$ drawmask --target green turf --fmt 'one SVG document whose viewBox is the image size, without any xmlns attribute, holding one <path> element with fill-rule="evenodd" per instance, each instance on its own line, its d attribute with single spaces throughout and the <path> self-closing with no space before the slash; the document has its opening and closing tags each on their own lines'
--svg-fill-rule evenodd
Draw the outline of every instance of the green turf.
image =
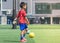
<svg viewBox="0 0 60 43">
<path fill-rule="evenodd" d="M 37 29 L 30 29 L 31 31 L 35 33 L 35 38 L 32 39 L 27 36 L 29 35 L 26 35 L 27 41 L 26 43 L 60 43 L 60 29 L 39 29 L 35 28 Z M 20 43 L 19 40 L 19 33 L 20 33 L 19 29 L 11 30 L 13 29 L 0 29 L 0 43 Z"/>
<path fill-rule="evenodd" d="M 29 28 L 34 29 L 60 29 L 60 24 L 52 24 L 54 25 L 46 24 L 42 24 L 44 25 L 38 24 L 33 24 L 29 25 Z M 12 25 L 0 25 L 0 29 L 12 29 Z M 17 26 L 17 30 L 19 27 L 20 26 Z"/>
<path fill-rule="evenodd" d="M 52 24 L 54 25 L 46 24 L 33 24 L 28 26 L 30 27 L 28 28 L 37 29 L 60 29 L 60 24 Z"/>
</svg>

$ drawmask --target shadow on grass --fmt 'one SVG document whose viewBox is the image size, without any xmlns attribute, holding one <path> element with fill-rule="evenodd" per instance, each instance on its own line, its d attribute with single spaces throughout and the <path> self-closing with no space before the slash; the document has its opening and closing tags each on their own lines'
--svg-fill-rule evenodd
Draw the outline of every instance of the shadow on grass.
<svg viewBox="0 0 60 43">
<path fill-rule="evenodd" d="M 12 42 L 17 43 L 35 43 L 34 39 L 32 38 L 27 37 L 27 42 L 23 42 L 11 40 L 4 40 L 4 42 L 9 42 L 14 43 Z"/>
<path fill-rule="evenodd" d="M 9 40 L 4 40 L 4 42 L 18 42 L 20 41 Z"/>
<path fill-rule="evenodd" d="M 35 43 L 35 41 L 33 39 L 29 38 L 28 37 L 27 42 L 23 42 L 11 40 L 4 40 L 4 42 L 9 42 L 14 43 L 12 42 L 19 43 Z"/>
<path fill-rule="evenodd" d="M 27 38 L 27 42 L 21 42 L 17 40 L 4 40 L 4 42 L 9 42 L 14 43 L 12 42 L 17 43 L 35 43 L 34 39 L 33 38 L 29 38 L 27 35 L 26 40 Z"/>
<path fill-rule="evenodd" d="M 33 38 L 29 38 L 27 35 L 26 39 L 27 37 L 27 42 L 25 43 L 35 43 L 34 39 Z"/>
</svg>

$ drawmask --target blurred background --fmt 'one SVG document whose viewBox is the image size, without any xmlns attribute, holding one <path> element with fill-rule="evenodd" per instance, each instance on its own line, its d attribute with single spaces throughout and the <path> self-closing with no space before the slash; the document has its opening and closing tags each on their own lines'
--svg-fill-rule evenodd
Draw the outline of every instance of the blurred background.
<svg viewBox="0 0 60 43">
<path fill-rule="evenodd" d="M 20 8 L 19 6 L 20 2 L 25 2 L 27 5 L 27 10 L 26 8 L 27 16 L 28 17 L 31 24 L 60 24 L 60 0 L 0 0 L 0 24 L 4 25 L 8 24 L 12 24 L 13 19 L 15 16 L 13 15 L 16 15 Z"/>
<path fill-rule="evenodd" d="M 19 36 L 21 35 L 19 35 L 21 31 L 20 32 L 18 24 L 13 24 L 13 21 L 17 14 L 20 8 L 19 4 L 21 3 L 19 2 L 25 2 L 27 5 L 27 9 L 26 10 L 27 16 L 30 22 L 30 26 L 29 24 L 28 27 L 30 31 L 35 33 L 35 38 L 32 39 L 27 36 L 29 35 L 26 36 L 27 40 L 27 42 L 25 43 L 60 43 L 60 0 L 0 0 L 0 43 L 20 43 L 19 40 L 20 40 Z"/>
</svg>

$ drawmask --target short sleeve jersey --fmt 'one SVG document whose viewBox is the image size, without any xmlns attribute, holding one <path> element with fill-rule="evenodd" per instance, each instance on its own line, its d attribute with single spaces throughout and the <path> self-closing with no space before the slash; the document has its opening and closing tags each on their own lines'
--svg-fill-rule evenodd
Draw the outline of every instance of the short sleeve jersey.
<svg viewBox="0 0 60 43">
<path fill-rule="evenodd" d="M 21 23 L 26 23 L 26 18 L 25 20 L 26 12 L 24 9 L 22 9 L 18 12 L 17 17 L 18 18 L 20 19 L 18 20 L 20 24 Z"/>
</svg>

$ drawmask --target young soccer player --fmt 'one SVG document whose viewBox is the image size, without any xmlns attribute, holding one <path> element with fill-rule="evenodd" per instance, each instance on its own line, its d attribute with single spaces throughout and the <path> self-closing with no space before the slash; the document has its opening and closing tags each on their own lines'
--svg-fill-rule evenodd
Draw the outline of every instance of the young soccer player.
<svg viewBox="0 0 60 43">
<path fill-rule="evenodd" d="M 29 22 L 26 16 L 26 10 L 25 12 L 26 8 L 26 3 L 22 2 L 20 4 L 20 8 L 21 8 L 16 17 L 14 20 L 14 21 L 18 19 L 21 32 L 20 35 L 20 42 L 25 42 L 26 41 L 25 36 L 28 29 L 27 30 L 28 27 L 26 26 L 30 23 Z"/>
</svg>

